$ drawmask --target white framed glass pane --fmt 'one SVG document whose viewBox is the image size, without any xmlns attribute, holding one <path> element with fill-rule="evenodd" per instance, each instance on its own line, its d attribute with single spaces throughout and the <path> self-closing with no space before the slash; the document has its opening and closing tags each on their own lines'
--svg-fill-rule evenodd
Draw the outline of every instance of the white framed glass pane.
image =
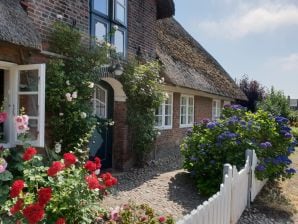
<svg viewBox="0 0 298 224">
<path fill-rule="evenodd" d="M 39 135 L 38 128 L 38 119 L 29 118 L 29 137 L 31 141 L 36 141 L 38 138 L 38 133 Z"/>
<path fill-rule="evenodd" d="M 125 0 L 117 0 L 117 4 L 118 3 L 122 5 L 125 6 Z"/>
<path fill-rule="evenodd" d="M 93 5 L 94 9 L 106 15 L 108 15 L 108 0 L 94 0 L 93 3 L 94 1 Z"/>
<path fill-rule="evenodd" d="M 187 100 L 186 97 L 181 97 L 181 105 L 186 105 Z"/>
<path fill-rule="evenodd" d="M 171 124 L 172 117 L 170 116 L 165 116 L 165 126 L 170 126 Z"/>
<path fill-rule="evenodd" d="M 193 114 L 193 107 L 189 107 L 188 110 L 188 115 L 192 116 Z"/>
<path fill-rule="evenodd" d="M 25 113 L 29 116 L 38 116 L 38 96 L 37 94 L 31 95 L 24 95 L 20 94 L 19 97 L 19 109 L 23 108 L 25 109 Z"/>
<path fill-rule="evenodd" d="M 38 70 L 22 70 L 24 71 L 20 71 L 19 76 L 19 91 L 22 92 L 34 92 L 38 91 Z"/>
<path fill-rule="evenodd" d="M 118 3 L 118 0 L 116 4 L 115 15 L 115 19 L 120 22 L 124 24 L 126 20 L 125 18 L 126 16 L 126 9 L 124 5 L 125 4 L 122 4 Z"/>
<path fill-rule="evenodd" d="M 122 31 L 118 30 L 115 32 L 114 39 L 115 37 L 114 44 L 116 48 L 116 52 L 119 53 L 124 54 L 125 40 L 125 33 Z"/>
<path fill-rule="evenodd" d="M 157 107 L 155 114 L 158 115 L 162 115 L 162 105 L 160 105 L 158 109 Z"/>
<path fill-rule="evenodd" d="M 186 115 L 186 108 L 187 107 L 183 106 L 181 108 L 181 113 L 182 117 L 184 115 Z"/>
<path fill-rule="evenodd" d="M 106 90 L 101 87 L 97 85 L 96 85 L 94 89 L 93 100 L 94 111 L 93 113 L 97 116 L 101 118 L 107 118 L 107 94 Z"/>
<path fill-rule="evenodd" d="M 172 110 L 171 105 L 166 105 L 165 108 L 165 115 L 171 115 L 171 108 Z"/>
<path fill-rule="evenodd" d="M 162 126 L 162 116 L 155 116 L 155 126 L 160 126 L 158 127 Z"/>
<path fill-rule="evenodd" d="M 188 124 L 192 124 L 193 122 L 193 116 L 188 116 Z"/>
<path fill-rule="evenodd" d="M 107 36 L 108 25 L 105 23 L 97 21 L 95 25 L 95 37 L 99 40 L 106 40 Z"/>
<path fill-rule="evenodd" d="M 181 122 L 180 120 L 181 124 L 186 124 L 186 116 L 181 116 Z"/>
</svg>

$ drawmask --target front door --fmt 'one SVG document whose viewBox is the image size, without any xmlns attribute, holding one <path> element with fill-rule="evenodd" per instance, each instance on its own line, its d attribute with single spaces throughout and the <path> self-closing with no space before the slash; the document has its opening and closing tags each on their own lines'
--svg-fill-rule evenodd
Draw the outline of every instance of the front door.
<svg viewBox="0 0 298 224">
<path fill-rule="evenodd" d="M 93 98 L 92 99 L 94 114 L 98 121 L 97 127 L 94 132 L 89 144 L 90 152 L 90 157 L 93 158 L 97 156 L 101 159 L 102 163 L 102 168 L 112 168 L 112 128 L 111 124 L 112 116 L 112 111 L 113 93 L 111 87 L 102 81 L 99 86 L 97 83 L 94 88 Z"/>
</svg>

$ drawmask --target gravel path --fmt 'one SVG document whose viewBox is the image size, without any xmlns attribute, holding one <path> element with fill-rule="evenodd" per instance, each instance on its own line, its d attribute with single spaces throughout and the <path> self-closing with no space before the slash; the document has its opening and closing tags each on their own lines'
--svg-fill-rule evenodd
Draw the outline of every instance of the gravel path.
<svg viewBox="0 0 298 224">
<path fill-rule="evenodd" d="M 118 187 L 118 191 L 113 195 L 106 197 L 103 201 L 103 207 L 108 209 L 112 207 L 116 207 L 122 204 L 125 204 L 130 201 L 140 204 L 145 203 L 149 204 L 154 210 L 163 214 L 172 214 L 175 219 L 177 220 L 189 213 L 201 203 L 205 200 L 198 195 L 194 184 L 190 180 L 187 172 L 181 169 L 181 160 L 178 155 L 162 161 L 161 160 L 150 164 L 144 168 L 138 169 L 133 169 L 118 175 L 119 184 Z"/>
</svg>

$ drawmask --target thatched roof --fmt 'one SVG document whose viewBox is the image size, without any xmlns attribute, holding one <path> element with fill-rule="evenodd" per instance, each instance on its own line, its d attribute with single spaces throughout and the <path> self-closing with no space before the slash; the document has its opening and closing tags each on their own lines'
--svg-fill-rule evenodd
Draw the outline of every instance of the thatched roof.
<svg viewBox="0 0 298 224">
<path fill-rule="evenodd" d="M 157 0 L 157 19 L 162 19 L 172 17 L 175 13 L 175 5 L 173 0 Z"/>
<path fill-rule="evenodd" d="M 158 43 L 159 41 L 157 52 L 159 58 L 164 66 L 164 73 L 166 82 L 168 82 L 174 85 L 185 87 L 217 95 L 236 99 L 247 100 L 246 96 L 239 88 L 234 81 L 229 75 L 215 59 L 173 18 L 158 21 Z"/>
<path fill-rule="evenodd" d="M 26 13 L 21 6 L 19 0 L 0 0 L 0 40 L 27 47 L 39 49 L 41 46 L 41 40 L 32 22 Z"/>
</svg>

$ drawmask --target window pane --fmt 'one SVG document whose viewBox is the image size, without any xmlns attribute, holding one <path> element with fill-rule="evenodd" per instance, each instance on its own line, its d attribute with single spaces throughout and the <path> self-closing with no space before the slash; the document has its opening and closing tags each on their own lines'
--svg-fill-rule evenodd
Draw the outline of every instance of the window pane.
<svg viewBox="0 0 298 224">
<path fill-rule="evenodd" d="M 19 91 L 25 92 L 29 92 L 38 91 L 38 70 L 28 70 L 24 71 L 20 71 L 19 84 Z"/>
<path fill-rule="evenodd" d="M 162 126 L 162 116 L 155 116 L 155 126 Z"/>
<path fill-rule="evenodd" d="M 125 0 L 117 0 L 118 3 L 124 6 L 125 4 Z"/>
<path fill-rule="evenodd" d="M 188 115 L 192 115 L 193 113 L 193 107 L 189 107 L 188 110 Z"/>
<path fill-rule="evenodd" d="M 183 106 L 181 108 L 181 115 L 186 115 L 186 108 L 187 107 Z"/>
<path fill-rule="evenodd" d="M 181 124 L 186 124 L 186 116 L 181 116 Z"/>
<path fill-rule="evenodd" d="M 106 40 L 107 34 L 107 24 L 100 22 L 96 22 L 95 29 L 95 37 L 99 40 Z"/>
<path fill-rule="evenodd" d="M 38 139 L 38 120 L 36 119 L 29 118 L 29 137 L 31 141 L 34 141 Z"/>
<path fill-rule="evenodd" d="M 116 5 L 116 9 L 115 11 L 116 13 L 115 17 L 117 21 L 118 20 L 120 22 L 125 23 L 125 7 L 122 7 L 124 6 L 118 3 Z"/>
<path fill-rule="evenodd" d="M 155 114 L 158 115 L 162 115 L 162 104 L 158 109 L 157 107 Z"/>
<path fill-rule="evenodd" d="M 165 100 L 165 104 L 172 104 L 172 95 L 168 94 L 168 98 Z"/>
<path fill-rule="evenodd" d="M 25 113 L 29 116 L 38 116 L 38 95 L 19 95 L 19 109 L 23 108 L 21 107 L 25 108 Z"/>
<path fill-rule="evenodd" d="M 165 126 L 170 126 L 171 124 L 171 118 L 173 117 L 169 116 L 165 116 Z"/>
<path fill-rule="evenodd" d="M 166 105 L 165 108 L 165 115 L 171 115 L 171 105 Z"/>
<path fill-rule="evenodd" d="M 192 97 L 190 97 L 189 100 L 189 105 L 193 105 L 194 101 Z"/>
<path fill-rule="evenodd" d="M 106 15 L 108 15 L 108 0 L 94 0 L 94 9 Z"/>
<path fill-rule="evenodd" d="M 181 105 L 186 105 L 186 100 L 187 102 L 186 97 L 182 97 L 181 100 Z"/>
<path fill-rule="evenodd" d="M 125 37 L 124 32 L 117 30 L 115 33 L 115 42 L 114 44 L 116 48 L 116 52 L 119 53 L 123 54 L 124 53 L 124 49 L 125 43 L 124 45 Z"/>
<path fill-rule="evenodd" d="M 188 116 L 188 124 L 192 124 L 193 122 L 193 116 Z"/>
</svg>

